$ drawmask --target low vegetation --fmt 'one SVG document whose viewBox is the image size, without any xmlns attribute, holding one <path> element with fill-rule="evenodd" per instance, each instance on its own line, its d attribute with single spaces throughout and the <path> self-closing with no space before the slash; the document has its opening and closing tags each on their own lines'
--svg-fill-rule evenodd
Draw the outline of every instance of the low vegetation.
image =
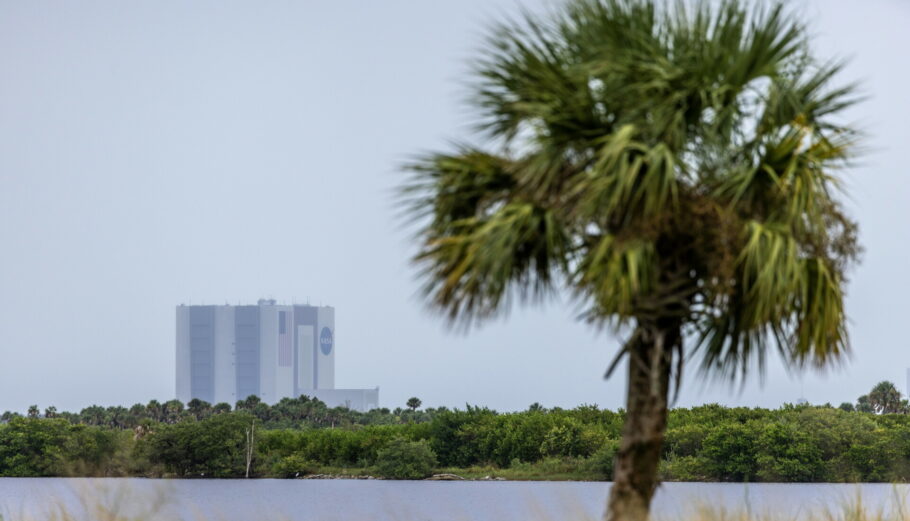
<svg viewBox="0 0 910 521">
<path fill-rule="evenodd" d="M 433 470 L 437 465 L 437 459 L 427 440 L 412 441 L 402 438 L 397 438 L 388 443 L 386 447 L 376 452 L 376 470 L 381 476 L 396 479 L 413 480 L 426 478 L 433 474 Z"/>
</svg>

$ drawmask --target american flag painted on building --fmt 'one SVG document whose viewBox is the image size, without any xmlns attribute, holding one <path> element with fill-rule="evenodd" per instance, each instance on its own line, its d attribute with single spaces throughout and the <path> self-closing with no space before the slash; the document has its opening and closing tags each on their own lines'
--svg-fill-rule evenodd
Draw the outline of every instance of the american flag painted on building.
<svg viewBox="0 0 910 521">
<path fill-rule="evenodd" d="M 281 367 L 288 367 L 292 366 L 292 347 L 291 320 L 289 320 L 289 312 L 283 311 L 279 311 L 278 357 L 278 365 Z"/>
</svg>

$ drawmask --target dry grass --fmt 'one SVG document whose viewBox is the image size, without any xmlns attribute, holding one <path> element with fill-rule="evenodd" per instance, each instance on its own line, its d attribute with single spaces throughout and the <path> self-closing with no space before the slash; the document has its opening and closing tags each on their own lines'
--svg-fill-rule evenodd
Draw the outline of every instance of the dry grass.
<svg viewBox="0 0 910 521">
<path fill-rule="evenodd" d="M 165 484 L 155 487 L 152 492 L 144 491 L 140 493 L 127 483 L 115 486 L 89 481 L 72 486 L 72 493 L 66 498 L 62 497 L 44 505 L 29 505 L 21 507 L 18 512 L 4 511 L 0 519 L 4 521 L 154 521 L 175 520 L 174 512 L 168 509 L 172 505 L 170 487 Z"/>
<path fill-rule="evenodd" d="M 907 509 L 903 496 L 895 489 L 893 499 L 888 505 L 872 507 L 865 504 L 861 495 L 857 494 L 853 499 L 840 502 L 834 506 L 817 509 L 806 509 L 796 514 L 788 516 L 777 513 L 768 513 L 756 512 L 745 509 L 732 510 L 721 507 L 702 504 L 694 505 L 690 513 L 684 516 L 680 521 L 910 521 L 910 513 Z M 658 517 L 654 521 L 678 521 L 674 519 Z"/>
</svg>

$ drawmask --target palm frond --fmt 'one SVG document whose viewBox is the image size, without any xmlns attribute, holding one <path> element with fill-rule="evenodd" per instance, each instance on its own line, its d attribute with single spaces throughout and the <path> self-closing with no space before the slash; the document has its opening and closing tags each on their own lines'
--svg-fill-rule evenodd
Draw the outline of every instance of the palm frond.
<svg viewBox="0 0 910 521">
<path fill-rule="evenodd" d="M 619 240 L 614 236 L 606 235 L 598 239 L 590 248 L 586 249 L 587 255 L 581 258 L 573 274 L 574 285 L 584 290 L 594 303 L 594 307 L 588 317 L 593 318 L 615 316 L 621 322 L 635 317 L 639 301 L 645 296 L 651 294 L 657 282 L 658 266 L 654 244 L 643 240 Z"/>
<path fill-rule="evenodd" d="M 448 234 L 430 237 L 414 260 L 425 266 L 423 275 L 426 281 L 425 292 L 434 306 L 445 313 L 452 323 L 460 321 L 469 324 L 472 320 L 492 316 L 507 308 L 510 291 L 516 290 L 519 297 L 525 300 L 544 296 L 552 287 L 554 280 L 564 269 L 565 250 L 569 247 L 561 225 L 553 214 L 527 203 L 510 202 L 487 216 L 467 218 L 453 223 Z"/>
</svg>

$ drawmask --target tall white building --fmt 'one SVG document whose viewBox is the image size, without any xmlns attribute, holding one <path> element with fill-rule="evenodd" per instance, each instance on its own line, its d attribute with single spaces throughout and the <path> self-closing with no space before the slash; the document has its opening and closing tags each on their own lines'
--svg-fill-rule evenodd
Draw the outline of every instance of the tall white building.
<svg viewBox="0 0 910 521">
<path fill-rule="evenodd" d="M 328 306 L 280 305 L 273 300 L 260 300 L 256 305 L 224 306 L 204 305 L 178 306 L 176 310 L 176 393 L 179 400 L 186 402 L 196 398 L 212 403 L 224 402 L 233 404 L 253 394 L 272 405 L 285 397 L 316 396 L 330 406 L 345 406 L 353 409 L 366 410 L 378 407 L 378 389 L 335 389 L 335 341 L 334 308 Z"/>
</svg>

